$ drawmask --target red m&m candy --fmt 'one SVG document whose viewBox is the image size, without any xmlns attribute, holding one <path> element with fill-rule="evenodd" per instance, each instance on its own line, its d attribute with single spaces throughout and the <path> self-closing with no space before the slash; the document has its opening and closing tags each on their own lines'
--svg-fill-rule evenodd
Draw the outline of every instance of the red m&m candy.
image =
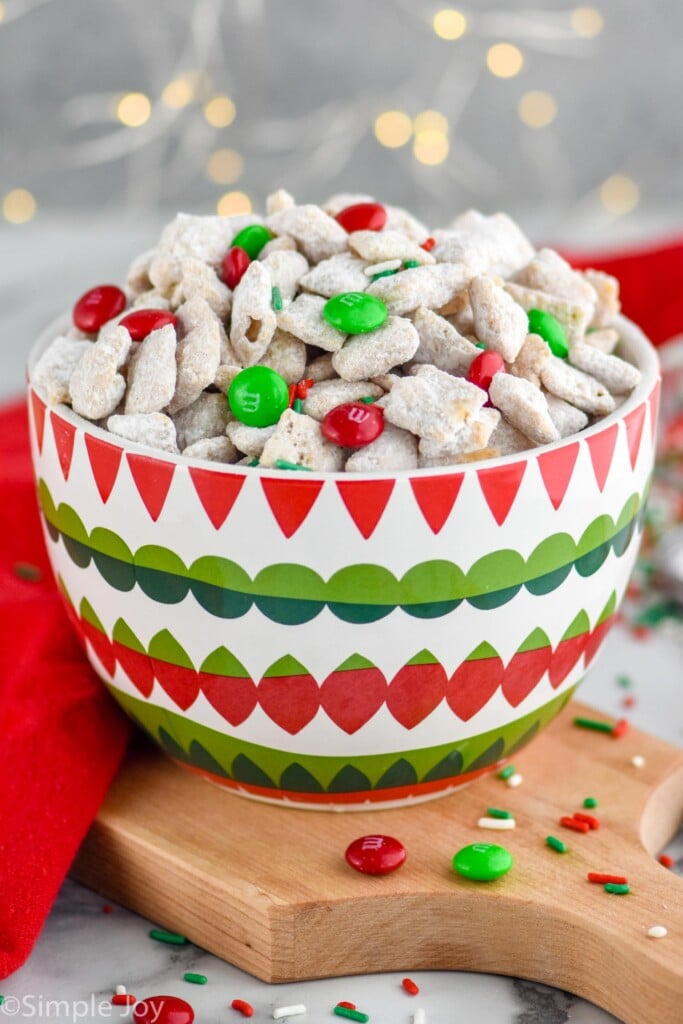
<svg viewBox="0 0 683 1024">
<path fill-rule="evenodd" d="M 177 997 L 164 995 L 150 997 L 135 1004 L 133 1011 L 133 1021 L 137 1024 L 193 1024 L 195 1017 L 193 1008 L 184 1000 Z"/>
<path fill-rule="evenodd" d="M 488 392 L 492 379 L 495 374 L 504 370 L 504 361 L 501 355 L 495 351 L 491 350 L 485 350 L 475 357 L 470 365 L 467 376 L 467 380 L 484 390 Z"/>
<path fill-rule="evenodd" d="M 139 309 L 128 314 L 120 320 L 120 325 L 127 329 L 133 341 L 141 341 L 154 331 L 170 324 L 175 328 L 177 324 L 177 317 L 169 311 L 158 309 Z"/>
<path fill-rule="evenodd" d="M 118 315 L 126 308 L 126 296 L 121 289 L 113 285 L 102 285 L 91 289 L 79 298 L 73 309 L 73 322 L 78 329 L 86 333 L 93 333 L 97 331 L 109 320 Z"/>
<path fill-rule="evenodd" d="M 361 402 L 351 402 L 334 407 L 325 416 L 321 425 L 322 432 L 327 440 L 342 447 L 357 448 L 368 445 L 378 437 L 384 429 L 384 418 L 381 408 Z"/>
<path fill-rule="evenodd" d="M 227 253 L 223 259 L 222 264 L 222 277 L 224 282 L 229 288 L 234 289 L 238 284 L 250 264 L 251 260 L 247 252 L 239 246 L 233 246 Z"/>
<path fill-rule="evenodd" d="M 400 867 L 406 859 L 406 849 L 400 841 L 390 836 L 378 835 L 367 835 L 354 840 L 348 847 L 345 853 L 345 857 L 349 865 L 361 873 L 377 875 L 390 873 Z"/>
<path fill-rule="evenodd" d="M 349 233 L 361 230 L 367 230 L 380 231 L 386 225 L 387 211 L 380 203 L 365 202 L 352 205 L 345 208 L 336 215 L 337 222 Z"/>
</svg>

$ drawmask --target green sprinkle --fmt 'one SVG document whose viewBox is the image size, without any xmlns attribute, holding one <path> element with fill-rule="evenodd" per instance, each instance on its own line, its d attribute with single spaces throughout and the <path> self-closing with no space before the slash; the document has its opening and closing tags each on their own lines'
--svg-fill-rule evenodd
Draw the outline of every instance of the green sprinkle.
<svg viewBox="0 0 683 1024">
<path fill-rule="evenodd" d="M 247 465 L 250 467 L 254 467 L 259 465 L 259 459 L 257 458 L 253 458 Z"/>
<path fill-rule="evenodd" d="M 369 1015 L 361 1011 L 353 1010 L 343 1006 L 336 1005 L 333 1012 L 337 1015 L 354 1021 L 365 1022 L 369 1021 Z"/>
<path fill-rule="evenodd" d="M 548 846 L 557 852 L 563 854 L 567 852 L 568 848 L 564 842 L 557 838 L 551 835 L 547 836 L 545 841 Z"/>
<path fill-rule="evenodd" d="M 487 816 L 498 819 L 511 819 L 513 816 L 512 812 L 492 807 L 487 809 Z"/>
<path fill-rule="evenodd" d="M 498 778 L 505 780 L 509 778 L 514 774 L 516 770 L 513 765 L 509 765 L 504 768 L 498 773 Z"/>
<path fill-rule="evenodd" d="M 417 267 L 421 264 L 416 260 L 406 260 L 403 265 L 404 269 L 412 269 Z"/>
<path fill-rule="evenodd" d="M 364 404 L 371 404 L 375 403 L 377 399 L 375 397 L 369 396 L 364 396 L 366 397 L 362 397 L 359 401 Z"/>
<path fill-rule="evenodd" d="M 207 977 L 202 974 L 190 972 L 186 972 L 183 977 L 183 980 L 190 983 L 199 985 L 203 985 L 207 984 Z"/>
<path fill-rule="evenodd" d="M 300 398 L 296 398 L 293 403 L 292 407 L 294 411 L 298 413 L 302 413 L 303 409 L 303 403 Z"/>
<path fill-rule="evenodd" d="M 371 282 L 375 282 L 377 280 L 381 278 L 395 275 L 398 272 L 395 270 L 386 270 L 371 276 Z"/>
<path fill-rule="evenodd" d="M 480 348 L 478 349 L 486 350 L 486 347 L 485 343 L 481 342 L 475 342 L 475 347 Z"/>
<path fill-rule="evenodd" d="M 598 806 L 598 800 L 593 797 L 586 797 L 583 801 L 584 808 L 590 809 L 594 808 Z"/>
<path fill-rule="evenodd" d="M 282 459 L 277 459 L 274 464 L 274 468 L 280 469 L 302 471 L 311 471 L 308 467 L 295 464 Z"/>
<path fill-rule="evenodd" d="M 14 575 L 19 578 L 27 581 L 36 582 L 41 580 L 42 574 L 39 568 L 33 564 L 22 562 L 14 563 L 13 570 Z"/>
<path fill-rule="evenodd" d="M 631 677 L 625 674 L 621 674 L 617 676 L 617 684 L 622 688 L 628 689 L 633 685 Z"/>
<path fill-rule="evenodd" d="M 620 895 L 624 895 L 630 893 L 630 887 L 628 884 L 606 883 L 604 886 L 605 891 L 611 894 Z"/>
<path fill-rule="evenodd" d="M 5 997 L 1 995 L 0 996 L 0 1005 L 2 1005 L 4 1003 L 5 999 Z"/>
<path fill-rule="evenodd" d="M 281 294 L 280 290 L 278 286 L 272 286 L 272 306 L 274 310 L 279 311 L 283 309 L 283 303 Z"/>
<path fill-rule="evenodd" d="M 605 733 L 612 733 L 614 727 L 611 723 L 580 717 L 573 718 L 573 724 L 578 727 Z"/>
<path fill-rule="evenodd" d="M 173 945 L 185 945 L 189 942 L 185 936 L 160 929 L 153 929 L 149 932 L 149 936 L 156 941 Z"/>
</svg>

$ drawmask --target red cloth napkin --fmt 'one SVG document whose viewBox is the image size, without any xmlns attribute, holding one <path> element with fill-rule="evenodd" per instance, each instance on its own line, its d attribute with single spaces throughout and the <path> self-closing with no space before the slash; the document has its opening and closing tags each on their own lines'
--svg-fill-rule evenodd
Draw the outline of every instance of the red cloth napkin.
<svg viewBox="0 0 683 1024">
<path fill-rule="evenodd" d="M 28 957 L 61 884 L 123 757 L 129 732 L 128 723 L 91 670 L 62 609 L 46 557 L 40 529 L 29 456 L 27 415 L 23 401 L 0 409 L 0 703 L 3 730 L 0 759 L 0 978 L 16 970 Z M 569 255 L 575 265 L 600 267 L 620 278 L 624 310 L 657 344 L 683 330 L 683 242 L 645 251 L 596 257 Z M 16 569 L 22 562 L 39 569 L 40 580 L 22 579 Z"/>
</svg>

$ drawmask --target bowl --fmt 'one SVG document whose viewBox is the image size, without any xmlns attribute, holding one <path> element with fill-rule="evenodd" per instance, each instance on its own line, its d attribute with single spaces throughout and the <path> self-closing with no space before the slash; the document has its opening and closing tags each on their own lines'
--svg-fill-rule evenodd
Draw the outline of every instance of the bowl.
<svg viewBox="0 0 683 1024">
<path fill-rule="evenodd" d="M 623 348 L 643 372 L 640 384 L 615 412 L 576 436 L 520 454 L 452 467 L 385 474 L 304 473 L 213 464 L 158 452 L 118 438 L 60 406 L 49 408 L 40 389 L 29 385 L 33 457 L 47 550 L 70 617 L 97 674 L 124 710 L 176 761 L 232 792 L 275 803 L 336 810 L 401 805 L 443 795 L 497 767 L 531 740 L 567 704 L 614 622 L 637 552 L 652 463 L 660 377 L 655 352 L 637 327 L 622 318 Z M 66 323 L 48 328 L 33 350 L 30 366 Z"/>
</svg>

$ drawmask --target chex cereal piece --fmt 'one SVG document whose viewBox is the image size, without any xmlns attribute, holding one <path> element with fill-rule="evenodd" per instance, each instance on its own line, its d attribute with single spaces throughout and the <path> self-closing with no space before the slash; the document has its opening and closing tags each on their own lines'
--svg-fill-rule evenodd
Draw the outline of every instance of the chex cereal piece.
<svg viewBox="0 0 683 1024">
<path fill-rule="evenodd" d="M 585 428 L 589 422 L 589 418 L 586 413 L 552 394 L 548 393 L 545 396 L 549 413 L 562 438 L 567 437 Z"/>
<path fill-rule="evenodd" d="M 413 315 L 413 323 L 419 335 L 420 345 L 413 357 L 413 363 L 429 363 L 445 371 L 461 375 L 466 374 L 473 359 L 478 355 L 480 350 L 471 342 L 460 334 L 456 327 L 443 317 L 421 305 Z"/>
<path fill-rule="evenodd" d="M 464 287 L 461 291 L 456 293 L 446 305 L 436 310 L 439 315 L 446 317 L 459 332 L 470 340 L 477 341 L 474 329 L 474 322 L 468 287 Z"/>
<path fill-rule="evenodd" d="M 560 434 L 550 416 L 546 400 L 542 392 L 526 379 L 505 373 L 498 373 L 493 376 L 489 390 L 489 395 L 494 406 L 500 410 L 508 421 L 538 444 L 546 444 L 560 439 Z"/>
<path fill-rule="evenodd" d="M 384 392 L 389 392 L 396 382 L 401 378 L 402 374 L 394 372 L 376 375 L 371 378 L 371 382 L 378 385 Z"/>
<path fill-rule="evenodd" d="M 107 428 L 110 432 L 128 440 L 149 447 L 172 453 L 178 452 L 174 422 L 167 416 L 162 413 L 135 413 L 126 415 L 111 415 L 107 420 Z"/>
<path fill-rule="evenodd" d="M 308 362 L 303 376 L 316 382 L 332 379 L 337 376 L 332 363 L 332 357 L 333 353 L 326 353 Z"/>
<path fill-rule="evenodd" d="M 346 472 L 366 472 L 403 470 L 418 468 L 418 440 L 413 434 L 386 422 L 383 431 L 376 440 L 354 452 L 347 460 L 345 467 Z"/>
<path fill-rule="evenodd" d="M 270 255 L 277 252 L 292 251 L 298 251 L 296 243 L 293 238 L 287 235 L 279 235 L 270 239 L 263 247 L 259 255 L 259 259 L 263 260 Z"/>
<path fill-rule="evenodd" d="M 164 229 L 149 268 L 149 277 L 152 284 L 167 294 L 182 280 L 182 263 L 189 258 L 194 258 L 218 268 L 235 235 L 245 226 L 262 222 L 262 218 L 253 214 L 232 217 L 210 216 L 197 216 L 180 213 Z"/>
<path fill-rule="evenodd" d="M 563 360 L 553 356 L 544 366 L 541 371 L 541 379 L 544 386 L 548 391 L 591 416 L 605 415 L 614 410 L 615 403 L 605 386 L 584 372 L 569 365 Z"/>
<path fill-rule="evenodd" d="M 497 454 L 501 456 L 519 453 L 534 448 L 534 442 L 505 419 L 502 416 L 489 438 L 489 446 L 496 450 Z"/>
<path fill-rule="evenodd" d="M 363 259 L 372 263 L 376 263 L 397 258 L 403 261 L 415 260 L 421 264 L 432 264 L 436 262 L 434 257 L 417 243 L 398 231 L 385 229 L 379 232 L 371 230 L 361 230 L 353 232 L 348 236 L 348 246 Z"/>
<path fill-rule="evenodd" d="M 151 288 L 151 282 L 149 276 L 149 269 L 156 253 L 156 249 L 150 249 L 140 254 L 134 258 L 129 267 L 126 276 L 126 280 L 127 286 L 132 296 L 135 297 Z"/>
<path fill-rule="evenodd" d="M 177 378 L 174 396 L 168 407 L 169 413 L 173 414 L 196 400 L 204 389 L 213 383 L 219 365 L 220 355 L 220 322 L 203 298 L 196 296 L 178 309 L 177 313 L 181 336 L 177 349 Z"/>
<path fill-rule="evenodd" d="M 277 424 L 265 427 L 253 427 L 236 420 L 227 423 L 226 433 L 238 451 L 251 458 L 260 457 L 266 443 L 275 431 Z"/>
<path fill-rule="evenodd" d="M 468 423 L 463 429 L 457 431 L 453 437 L 444 441 L 422 438 L 419 442 L 419 467 L 423 468 L 456 464 L 461 461 L 462 457 L 486 448 L 492 433 L 500 421 L 501 417 L 499 412 L 492 408 L 483 408 Z"/>
<path fill-rule="evenodd" d="M 366 380 L 352 382 L 337 378 L 331 380 L 315 383 L 309 391 L 303 403 L 303 411 L 317 420 L 321 421 L 329 411 L 338 405 L 357 401 L 367 396 L 376 398 L 383 396 L 383 388 Z"/>
<path fill-rule="evenodd" d="M 112 414 L 123 397 L 127 385 L 119 370 L 127 359 L 132 342 L 128 330 L 115 324 L 106 324 L 100 331 L 98 339 L 85 349 L 70 378 L 69 393 L 73 410 L 79 415 L 92 420 L 102 419 Z"/>
<path fill-rule="evenodd" d="M 316 263 L 346 249 L 347 234 L 340 224 L 317 206 L 310 203 L 281 210 L 266 217 L 266 226 L 276 234 L 286 234 L 293 237 L 309 262 Z"/>
<path fill-rule="evenodd" d="M 408 211 L 401 207 L 394 206 L 389 204 L 384 204 L 387 215 L 385 230 L 394 230 L 398 231 L 421 244 L 428 236 L 429 232 L 426 226 Z"/>
<path fill-rule="evenodd" d="M 352 253 L 344 252 L 322 261 L 310 269 L 302 276 L 300 284 L 303 289 L 328 298 L 340 293 L 363 291 L 370 282 L 364 271 L 366 264 Z"/>
<path fill-rule="evenodd" d="M 439 309 L 445 306 L 468 284 L 471 276 L 464 265 L 445 263 L 428 266 L 421 266 L 401 271 L 391 276 L 380 278 L 369 285 L 366 292 L 382 300 L 391 314 L 402 315 L 409 313 L 422 306 L 432 309 Z"/>
<path fill-rule="evenodd" d="M 79 340 L 58 336 L 48 347 L 37 362 L 32 374 L 32 382 L 45 391 L 48 404 L 53 405 L 69 402 L 69 383 L 75 369 L 85 352 L 92 347 L 92 342 L 85 340 Z"/>
<path fill-rule="evenodd" d="M 348 207 L 362 203 L 370 203 L 376 201 L 374 197 L 368 194 L 362 193 L 352 193 L 345 192 L 341 193 L 336 193 L 325 200 L 321 205 L 322 208 L 329 216 L 334 217 L 343 210 Z"/>
<path fill-rule="evenodd" d="M 516 282 L 532 289 L 565 299 L 585 309 L 589 323 L 593 318 L 597 302 L 597 292 L 581 273 L 574 270 L 558 253 L 551 249 L 545 248 L 537 252 L 532 260 L 514 276 Z"/>
<path fill-rule="evenodd" d="M 388 316 L 382 326 L 368 333 L 349 337 L 342 348 L 332 356 L 332 364 L 339 375 L 347 381 L 362 381 L 376 375 L 384 373 L 412 358 L 419 345 L 419 336 L 411 321 L 400 316 Z"/>
<path fill-rule="evenodd" d="M 486 393 L 463 379 L 455 377 L 433 367 L 424 366 L 419 368 L 417 374 L 399 379 L 383 400 L 386 421 L 410 431 L 418 437 L 444 441 L 450 438 L 477 414 L 486 400 Z"/>
<path fill-rule="evenodd" d="M 296 204 L 293 196 L 286 190 L 281 188 L 269 194 L 266 199 L 266 210 L 267 214 L 274 214 L 281 211 L 293 208 Z"/>
<path fill-rule="evenodd" d="M 539 309 L 556 317 L 564 327 L 567 338 L 570 344 L 582 338 L 589 323 L 589 317 L 585 307 L 565 299 L 512 282 L 507 281 L 503 286 L 505 290 L 524 310 Z"/>
<path fill-rule="evenodd" d="M 584 273 L 585 280 L 595 289 L 597 296 L 597 302 L 591 325 L 597 327 L 605 327 L 610 325 L 620 313 L 619 282 L 615 277 L 598 270 L 588 269 Z"/>
<path fill-rule="evenodd" d="M 543 338 L 536 334 L 531 333 L 527 335 L 523 344 L 514 362 L 509 366 L 509 372 L 516 376 L 525 378 L 536 387 L 540 387 L 540 370 L 551 355 L 551 350 Z"/>
<path fill-rule="evenodd" d="M 605 327 L 588 332 L 583 339 L 585 343 L 607 354 L 612 354 L 619 341 L 619 334 L 616 329 L 609 327 Z"/>
<path fill-rule="evenodd" d="M 569 361 L 572 365 L 589 374 L 605 385 L 609 392 L 614 395 L 621 395 L 629 393 L 639 382 L 641 378 L 641 374 L 637 367 L 614 355 L 605 353 L 585 342 L 576 342 L 571 347 L 569 353 Z"/>
<path fill-rule="evenodd" d="M 297 251 L 287 250 L 272 251 L 264 257 L 262 252 L 260 262 L 268 268 L 271 280 L 271 285 L 279 288 L 283 301 L 290 301 L 296 293 L 300 285 L 301 278 L 305 275 L 309 268 L 308 262 L 302 254 Z"/>
<path fill-rule="evenodd" d="M 177 306 L 196 296 L 203 298 L 220 319 L 225 319 L 230 312 L 232 304 L 232 294 L 230 290 L 217 275 L 216 271 L 210 266 L 198 259 L 188 258 L 181 265 L 182 278 L 174 292 L 172 305 Z"/>
<path fill-rule="evenodd" d="M 274 467 L 277 461 L 281 461 L 319 471 L 336 471 L 343 467 L 343 449 L 327 443 L 323 437 L 319 423 L 310 416 L 287 409 L 282 415 L 272 435 L 266 443 L 260 457 L 260 466 Z"/>
<path fill-rule="evenodd" d="M 518 226 L 510 217 L 502 213 L 486 216 L 472 209 L 454 220 L 450 229 L 432 232 L 436 240 L 436 246 L 432 251 L 437 260 L 444 262 L 463 262 L 472 267 L 472 274 L 489 274 L 507 277 L 519 270 L 530 261 L 534 254 L 534 248 Z"/>
<path fill-rule="evenodd" d="M 171 302 L 169 298 L 165 296 L 157 289 L 153 288 L 140 293 L 133 299 L 132 308 L 136 310 L 150 308 L 155 309 L 170 310 L 171 306 Z"/>
<path fill-rule="evenodd" d="M 237 455 L 236 449 L 229 437 L 224 435 L 199 439 L 181 451 L 184 456 L 224 463 L 230 463 L 234 461 Z"/>
<path fill-rule="evenodd" d="M 272 284 L 270 274 L 266 264 L 254 259 L 249 265 L 234 291 L 232 317 L 230 331 L 230 341 L 237 355 L 246 367 L 253 365 L 263 356 L 269 345 L 277 325 L 277 316 L 272 307 Z"/>
<path fill-rule="evenodd" d="M 129 361 L 124 413 L 148 413 L 159 412 L 170 403 L 175 392 L 177 372 L 176 361 L 176 331 L 170 323 L 152 332 L 141 342 L 136 344 Z"/>
<path fill-rule="evenodd" d="M 277 327 L 268 347 L 258 365 L 267 365 L 278 373 L 289 383 L 296 383 L 305 376 L 307 351 L 304 342 Z"/>
<path fill-rule="evenodd" d="M 195 401 L 175 414 L 173 418 L 176 429 L 178 445 L 182 451 L 202 439 L 219 436 L 225 433 L 226 428 L 232 417 L 225 394 L 206 392 L 202 392 Z"/>
<path fill-rule="evenodd" d="M 302 293 L 296 299 L 277 314 L 277 324 L 280 329 L 289 333 L 306 343 L 334 353 L 341 348 L 346 337 L 344 333 L 331 326 L 323 317 L 322 313 L 326 300 L 322 297 L 317 295 Z"/>
<path fill-rule="evenodd" d="M 506 362 L 514 362 L 527 336 L 528 328 L 528 318 L 522 308 L 498 285 L 490 277 L 482 275 L 469 282 L 469 293 L 473 314 L 476 337 L 488 347 L 499 353 Z"/>
<path fill-rule="evenodd" d="M 240 373 L 243 368 L 239 362 L 234 363 L 220 363 L 215 374 L 213 383 L 224 395 L 228 392 L 230 385 L 236 376 Z"/>
</svg>

